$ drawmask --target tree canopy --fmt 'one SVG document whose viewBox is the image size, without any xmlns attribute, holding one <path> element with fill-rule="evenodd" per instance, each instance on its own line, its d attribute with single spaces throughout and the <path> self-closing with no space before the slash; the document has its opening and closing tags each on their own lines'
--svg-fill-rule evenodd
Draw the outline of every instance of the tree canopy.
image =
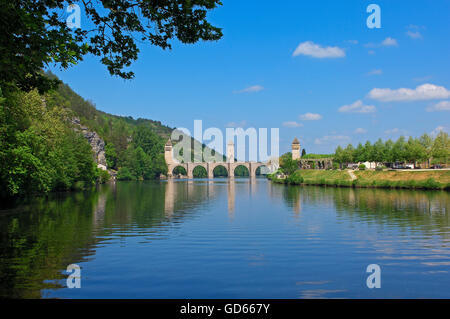
<svg viewBox="0 0 450 319">
<path fill-rule="evenodd" d="M 350 143 L 344 150 L 340 145 L 336 148 L 334 160 L 339 163 L 363 162 L 367 161 L 372 162 L 406 162 L 415 163 L 432 159 L 432 163 L 447 163 L 450 156 L 450 140 L 447 133 L 441 131 L 434 139 L 427 134 L 423 134 L 420 138 L 409 137 L 407 141 L 402 135 L 394 142 L 390 139 L 384 142 L 380 138 L 372 145 L 368 140 L 365 144 L 359 143 L 355 149 Z"/>
<path fill-rule="evenodd" d="M 41 93 L 56 87 L 58 80 L 45 77 L 41 70 L 47 65 L 54 64 L 67 68 L 82 60 L 86 54 L 96 55 L 107 68 L 110 74 L 127 79 L 133 78 L 134 73 L 126 69 L 138 58 L 139 50 L 137 42 L 146 42 L 163 49 L 171 49 L 171 39 L 177 39 L 182 43 L 190 44 L 202 40 L 206 41 L 219 40 L 222 36 L 221 29 L 210 24 L 207 19 L 207 12 L 221 5 L 220 0 L 107 0 L 99 1 L 85 0 L 75 1 L 53 0 L 16 0 L 12 1 L 0 1 L 0 27 L 2 31 L 0 37 L 0 83 L 1 87 L 14 86 L 27 91 L 37 88 Z M 62 16 L 70 4 L 78 4 L 83 14 L 80 28 L 70 28 Z"/>
</svg>

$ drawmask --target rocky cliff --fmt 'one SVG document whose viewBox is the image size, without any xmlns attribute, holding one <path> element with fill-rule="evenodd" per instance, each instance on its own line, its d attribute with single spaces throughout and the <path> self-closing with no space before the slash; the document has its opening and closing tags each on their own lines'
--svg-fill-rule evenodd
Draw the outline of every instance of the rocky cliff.
<svg viewBox="0 0 450 319">
<path fill-rule="evenodd" d="M 80 131 L 90 144 L 92 148 L 94 155 L 94 159 L 98 167 L 104 170 L 107 170 L 107 166 L 105 154 L 105 143 L 96 132 L 89 131 L 87 127 L 81 125 L 79 118 L 75 118 L 71 120 L 75 126 L 75 130 Z"/>
</svg>

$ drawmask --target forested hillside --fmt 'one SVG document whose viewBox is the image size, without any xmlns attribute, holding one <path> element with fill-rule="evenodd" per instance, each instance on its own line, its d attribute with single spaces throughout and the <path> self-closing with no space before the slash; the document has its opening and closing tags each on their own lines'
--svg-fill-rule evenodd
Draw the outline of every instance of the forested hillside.
<svg viewBox="0 0 450 319">
<path fill-rule="evenodd" d="M 173 129 L 167 126 L 162 125 L 160 121 L 154 121 L 140 118 L 135 120 L 131 117 L 126 117 L 113 115 L 97 110 L 91 102 L 86 100 L 73 91 L 67 84 L 61 84 L 58 88 L 56 93 L 61 99 L 60 104 L 66 108 L 71 110 L 75 116 L 79 119 L 82 125 L 99 134 L 101 138 L 105 141 L 105 153 L 108 169 L 118 171 L 118 179 L 134 180 L 151 179 L 158 178 L 161 173 L 166 174 L 167 170 L 163 155 L 164 145 L 171 133 Z M 56 77 L 52 74 L 48 73 L 48 77 Z"/>
<path fill-rule="evenodd" d="M 158 122 L 150 120 L 116 116 L 99 111 L 94 105 L 77 94 L 67 84 L 62 84 L 55 90 L 51 90 L 44 94 L 39 94 L 37 90 L 26 92 L 19 90 L 13 90 L 0 93 L 0 172 L 0 197 L 7 197 L 37 193 L 85 188 L 99 182 L 103 182 L 109 178 L 109 174 L 97 168 L 90 145 L 87 141 L 76 129 L 73 119 L 79 119 L 81 125 L 98 134 L 105 142 L 105 154 L 109 170 L 118 170 L 118 178 L 136 180 L 158 178 L 161 173 L 165 174 L 167 170 L 163 154 L 163 147 L 172 130 Z M 55 78 L 51 73 L 46 75 Z"/>
<path fill-rule="evenodd" d="M 69 125 L 71 116 L 70 111 L 60 106 L 62 98 L 55 92 L 51 92 L 41 95 L 35 90 L 28 92 L 17 90 L 0 92 L 0 198 L 63 190 L 86 188 L 98 181 L 102 182 L 105 175 L 96 167 L 91 147 L 83 136 L 73 130 Z"/>
</svg>

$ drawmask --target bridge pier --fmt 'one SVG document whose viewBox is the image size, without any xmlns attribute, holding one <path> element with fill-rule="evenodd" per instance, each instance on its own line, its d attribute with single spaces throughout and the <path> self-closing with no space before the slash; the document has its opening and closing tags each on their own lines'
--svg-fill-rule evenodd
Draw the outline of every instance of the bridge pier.
<svg viewBox="0 0 450 319">
<path fill-rule="evenodd" d="M 228 177 L 230 178 L 234 178 L 234 171 L 235 167 L 233 167 L 232 163 L 228 163 L 228 168 L 227 166 L 228 173 Z"/>
<path fill-rule="evenodd" d="M 214 177 L 213 172 L 214 167 L 211 164 L 213 163 L 207 163 L 207 171 L 208 179 L 212 179 Z"/>
</svg>

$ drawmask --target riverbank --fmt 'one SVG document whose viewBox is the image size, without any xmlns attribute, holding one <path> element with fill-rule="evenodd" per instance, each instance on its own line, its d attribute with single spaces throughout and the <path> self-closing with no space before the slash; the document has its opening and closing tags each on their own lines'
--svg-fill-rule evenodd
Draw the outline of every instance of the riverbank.
<svg viewBox="0 0 450 319">
<path fill-rule="evenodd" d="M 408 171 L 377 171 L 367 170 L 361 171 L 339 170 L 298 170 L 284 179 L 277 178 L 274 174 L 268 177 L 272 182 L 293 185 L 312 185 L 342 187 L 386 188 L 421 189 L 450 190 L 450 170 Z"/>
</svg>

